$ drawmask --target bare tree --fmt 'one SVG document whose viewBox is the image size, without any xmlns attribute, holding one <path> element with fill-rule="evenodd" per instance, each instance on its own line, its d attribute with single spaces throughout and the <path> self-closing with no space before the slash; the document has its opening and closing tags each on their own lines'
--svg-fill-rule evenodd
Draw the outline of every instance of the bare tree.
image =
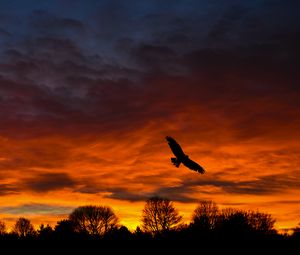
<svg viewBox="0 0 300 255">
<path fill-rule="evenodd" d="M 207 231 L 209 231 L 215 229 L 219 216 L 219 210 L 216 204 L 212 201 L 201 201 L 194 211 L 193 215 L 192 216 L 192 226 L 200 230 Z"/>
<path fill-rule="evenodd" d="M 239 209 L 227 208 L 222 210 L 219 222 L 221 227 L 225 230 L 229 230 L 232 232 L 239 233 L 243 232 L 244 233 L 250 233 L 269 234 L 276 233 L 274 226 L 276 220 L 272 218 L 270 214 L 263 213 L 256 211 L 250 211 L 252 210 L 247 211 Z"/>
<path fill-rule="evenodd" d="M 6 226 L 5 222 L 1 221 L 0 222 L 0 235 L 2 235 L 6 234 Z"/>
<path fill-rule="evenodd" d="M 274 225 L 276 221 L 274 218 L 272 218 L 271 214 L 263 213 L 256 211 L 257 212 L 251 211 L 250 212 L 249 210 L 248 215 L 249 222 L 253 230 L 259 232 L 263 234 L 271 234 L 276 232 Z"/>
<path fill-rule="evenodd" d="M 13 229 L 13 232 L 17 234 L 18 236 L 23 237 L 31 236 L 35 234 L 34 228 L 29 219 L 24 218 L 20 217 L 16 222 Z"/>
<path fill-rule="evenodd" d="M 147 200 L 144 208 L 142 212 L 142 226 L 145 232 L 149 232 L 153 234 L 161 233 L 170 230 L 174 228 L 179 224 L 182 219 L 178 212 L 175 208 L 170 200 L 163 198 L 158 197 L 154 197 Z"/>
<path fill-rule="evenodd" d="M 226 208 L 221 211 L 221 212 L 219 216 L 218 226 L 220 231 L 223 231 L 227 233 L 238 234 L 243 234 L 248 233 L 252 231 L 251 226 L 249 222 L 248 215 L 247 211 L 242 210 L 240 209 L 230 208 Z"/>
<path fill-rule="evenodd" d="M 77 208 L 70 214 L 69 219 L 73 224 L 75 232 L 82 232 L 87 233 L 93 235 L 103 235 L 116 226 L 118 221 L 118 218 L 110 207 L 100 206 L 95 206 L 89 205 L 91 206 L 82 206 Z"/>
</svg>

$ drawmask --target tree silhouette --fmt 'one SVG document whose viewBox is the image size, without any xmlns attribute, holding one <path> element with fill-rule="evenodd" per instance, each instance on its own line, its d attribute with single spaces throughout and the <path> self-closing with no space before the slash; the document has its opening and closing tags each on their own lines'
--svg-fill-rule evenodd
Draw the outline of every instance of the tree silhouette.
<svg viewBox="0 0 300 255">
<path fill-rule="evenodd" d="M 136 241 L 142 241 L 151 240 L 152 236 L 151 237 L 151 233 L 142 231 L 141 227 L 137 226 L 134 232 L 133 233 L 134 237 Z"/>
<path fill-rule="evenodd" d="M 46 226 L 43 224 L 42 223 L 37 231 L 38 234 L 40 238 L 45 239 L 51 237 L 53 233 L 53 231 L 52 227 L 48 224 Z"/>
<path fill-rule="evenodd" d="M 247 214 L 245 211 L 238 209 L 230 208 L 226 208 L 221 211 L 221 212 L 219 216 L 218 225 L 218 229 L 216 229 L 220 232 L 225 232 L 227 235 L 242 236 L 251 232 L 251 227 L 248 220 Z"/>
<path fill-rule="evenodd" d="M 204 201 L 200 202 L 196 209 L 194 211 L 192 217 L 192 224 L 191 222 L 192 227 L 203 232 L 206 232 L 214 230 L 217 224 L 219 217 L 219 211 L 217 205 L 212 201 Z"/>
<path fill-rule="evenodd" d="M 133 234 L 129 231 L 127 227 L 122 225 L 123 226 L 117 227 L 115 227 L 110 230 L 110 231 L 105 234 L 105 240 L 110 240 L 123 241 L 127 241 L 131 239 Z"/>
<path fill-rule="evenodd" d="M 5 222 L 1 221 L 0 222 L 0 235 L 2 235 L 6 234 L 6 227 Z"/>
<path fill-rule="evenodd" d="M 21 217 L 16 222 L 12 231 L 20 237 L 26 237 L 31 236 L 35 234 L 34 228 L 29 219 L 28 219 Z"/>
<path fill-rule="evenodd" d="M 276 232 L 274 228 L 275 219 L 273 219 L 271 215 L 263 213 L 251 211 L 246 211 L 238 209 L 228 208 L 222 210 L 219 217 L 218 225 L 219 231 L 224 231 L 231 234 L 237 235 L 244 234 L 242 235 L 248 234 L 246 235 L 253 234 L 272 234 Z"/>
<path fill-rule="evenodd" d="M 248 214 L 249 223 L 252 229 L 258 233 L 263 234 L 274 234 L 276 231 L 274 227 L 274 225 L 276 221 L 270 214 L 258 212 L 259 211 L 253 212 L 255 211 L 249 211 Z"/>
<path fill-rule="evenodd" d="M 297 227 L 293 228 L 293 232 L 292 236 L 293 238 L 297 238 L 298 239 L 299 238 L 300 240 L 300 222 Z"/>
<path fill-rule="evenodd" d="M 156 244 L 152 240 L 167 244 L 187 241 L 192 246 L 200 241 L 205 245 L 238 242 L 245 243 L 261 243 L 270 245 L 287 243 L 286 240 L 291 240 L 291 244 L 299 242 L 300 236 L 300 224 L 294 229 L 294 233 L 290 236 L 277 233 L 274 227 L 275 221 L 270 214 L 255 211 L 230 208 L 219 210 L 216 204 L 212 201 L 204 201 L 200 202 L 193 212 L 190 224 L 181 224 L 182 218 L 177 211 L 170 200 L 158 197 L 152 197 L 146 201 L 142 214 L 142 225 L 132 232 L 128 230 L 126 226 L 121 226 L 117 224 L 118 219 L 110 207 L 98 206 L 82 206 L 77 208 L 70 214 L 68 219 L 58 221 L 54 229 L 48 225 L 41 224 L 36 232 L 29 220 L 25 218 L 18 218 L 11 233 L 6 233 L 5 223 L 0 220 L 0 242 L 5 244 L 9 240 L 15 241 L 19 239 L 27 241 L 40 240 L 40 244 L 44 244 L 48 240 L 52 242 L 60 240 L 66 242 L 70 241 L 71 245 L 91 240 L 93 244 L 110 244 L 110 241 L 119 242 L 151 243 Z"/>
<path fill-rule="evenodd" d="M 182 219 L 178 212 L 174 207 L 171 201 L 167 199 L 158 197 L 152 197 L 146 201 L 146 204 L 142 212 L 142 226 L 145 231 L 154 234 L 162 233 L 170 230 L 174 228 L 179 224 Z"/>
<path fill-rule="evenodd" d="M 60 239 L 66 239 L 73 238 L 75 234 L 74 226 L 72 221 L 68 219 L 64 219 L 59 221 L 58 221 L 54 229 L 54 235 Z"/>
<path fill-rule="evenodd" d="M 69 218 L 73 225 L 75 231 L 81 233 L 85 233 L 93 235 L 103 235 L 116 226 L 118 221 L 118 218 L 110 207 L 100 206 L 95 206 L 89 205 L 91 206 L 82 206 L 77 208 L 70 214 Z"/>
</svg>

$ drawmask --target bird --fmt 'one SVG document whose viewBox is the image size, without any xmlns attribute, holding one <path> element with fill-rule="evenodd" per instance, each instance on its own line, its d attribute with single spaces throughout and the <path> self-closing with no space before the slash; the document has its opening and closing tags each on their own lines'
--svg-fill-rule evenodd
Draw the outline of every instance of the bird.
<svg viewBox="0 0 300 255">
<path fill-rule="evenodd" d="M 166 139 L 175 157 L 171 157 L 171 161 L 177 168 L 179 167 L 181 163 L 188 168 L 202 174 L 206 173 L 205 172 L 204 168 L 194 161 L 189 158 L 189 156 L 184 153 L 181 147 L 174 138 L 170 137 L 171 136 L 166 136 Z"/>
</svg>

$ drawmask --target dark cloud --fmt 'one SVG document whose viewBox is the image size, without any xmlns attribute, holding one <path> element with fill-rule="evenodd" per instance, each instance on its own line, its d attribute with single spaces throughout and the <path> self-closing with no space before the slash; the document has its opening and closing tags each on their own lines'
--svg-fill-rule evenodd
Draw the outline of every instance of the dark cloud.
<svg viewBox="0 0 300 255">
<path fill-rule="evenodd" d="M 123 200 L 133 202 L 145 201 L 151 197 L 158 196 L 167 198 L 173 201 L 184 202 L 184 203 L 197 202 L 198 200 L 197 198 L 193 198 L 188 192 L 187 190 L 181 190 L 181 187 L 168 188 L 164 188 L 153 191 L 154 192 L 133 191 L 129 189 L 120 187 L 115 187 L 117 188 L 108 188 L 102 191 L 105 192 L 109 192 L 110 194 L 103 196 L 106 198 L 114 199 L 119 200 Z M 94 193 L 94 192 L 98 193 L 100 189 L 96 190 L 87 190 L 90 192 Z"/>
<path fill-rule="evenodd" d="M 195 196 L 194 198 L 193 189 L 192 187 L 186 187 L 186 189 L 182 189 L 182 187 L 180 186 L 176 186 L 172 187 L 166 187 L 160 188 L 148 195 L 151 197 L 152 196 L 158 196 L 167 198 L 173 201 L 184 203 L 194 203 L 199 202 L 199 197 Z M 202 196 L 204 194 L 209 194 L 209 193 L 203 190 L 201 192 Z"/>
<path fill-rule="evenodd" d="M 11 33 L 10 33 L 6 30 L 0 27 L 0 35 L 2 38 L 5 37 L 10 37 L 11 35 Z"/>
<path fill-rule="evenodd" d="M 141 44 L 135 49 L 133 49 L 132 56 L 135 57 L 138 64 L 145 66 L 145 68 L 149 70 L 154 69 L 153 71 L 157 71 L 164 72 L 167 74 L 170 73 L 172 67 L 171 63 L 176 63 L 177 59 L 176 58 L 176 52 L 169 47 L 170 46 L 165 46 L 150 44 Z M 176 65 L 174 65 L 175 69 Z"/>
<path fill-rule="evenodd" d="M 18 185 L 12 184 L 0 184 L 0 196 L 12 195 L 15 194 L 19 193 L 20 189 L 16 186 Z"/>
<path fill-rule="evenodd" d="M 203 187 L 203 191 L 205 194 L 205 186 L 211 186 L 219 188 L 225 192 L 233 194 L 240 194 L 259 195 L 279 193 L 284 191 L 288 189 L 297 189 L 300 187 L 299 176 L 299 171 L 294 172 L 289 174 L 278 174 L 262 176 L 255 179 L 251 181 L 237 181 L 223 180 L 216 176 L 213 178 L 194 180 L 189 180 L 185 181 L 180 185 L 171 189 L 173 193 L 173 189 L 178 190 L 184 193 L 188 193 L 193 190 L 197 187 Z"/>
<path fill-rule="evenodd" d="M 239 34 L 235 32 L 241 29 L 241 21 L 247 13 L 248 8 L 244 6 L 240 5 L 231 5 L 226 8 L 223 15 L 211 29 L 207 36 L 208 43 L 214 47 L 218 46 L 225 47 L 228 45 L 233 44 L 233 45 L 240 39 Z"/>
<path fill-rule="evenodd" d="M 252 181 L 237 181 L 223 180 L 215 175 L 211 178 L 192 180 L 185 180 L 179 185 L 168 187 L 162 187 L 150 192 L 133 192 L 124 188 L 109 188 L 105 191 L 112 193 L 105 196 L 119 200 L 138 201 L 145 201 L 148 197 L 157 196 L 165 197 L 173 201 L 188 203 L 194 203 L 200 201 L 198 196 L 193 197 L 196 193 L 206 196 L 216 194 L 215 189 L 213 192 L 209 191 L 209 187 L 219 188 L 221 193 L 222 192 L 233 194 L 262 195 L 274 194 L 284 192 L 289 189 L 299 189 L 300 185 L 298 172 L 294 172 L 294 174 L 287 175 L 283 174 L 269 175 L 257 178 Z M 299 201 L 291 201 L 291 203 L 299 203 Z M 284 203 L 288 203 L 286 200 Z M 225 205 L 231 205 L 230 203 Z"/>
<path fill-rule="evenodd" d="M 278 204 L 276 203 L 281 204 L 300 204 L 300 200 L 278 200 L 274 201 L 268 203 L 270 204 L 274 204 L 274 203 Z"/>
<path fill-rule="evenodd" d="M 66 188 L 74 188 L 76 184 L 76 183 L 68 174 L 64 173 L 40 173 L 31 178 L 25 178 L 21 180 L 21 183 L 23 187 L 28 190 L 41 193 L 42 192 L 46 192 L 58 190 Z"/>
<path fill-rule="evenodd" d="M 113 188 L 106 190 L 112 194 L 106 195 L 104 196 L 107 198 L 109 198 L 119 200 L 131 201 L 132 202 L 143 201 L 147 200 L 148 197 L 149 199 L 149 194 L 142 192 L 133 192 L 125 188 L 120 188 Z"/>
<path fill-rule="evenodd" d="M 33 11 L 29 19 L 30 25 L 34 27 L 34 29 L 36 29 L 38 33 L 48 35 L 52 34 L 54 36 L 61 36 L 65 37 L 67 36 L 71 36 L 70 32 L 75 33 L 79 35 L 84 36 L 85 30 L 86 30 L 86 26 L 80 21 L 76 19 L 70 18 L 59 17 L 46 11 L 42 10 L 35 10 L 37 11 Z"/>
<path fill-rule="evenodd" d="M 17 215 L 65 215 L 70 213 L 74 208 L 73 207 L 54 205 L 49 204 L 29 203 L 31 204 L 26 204 L 15 206 L 1 206 L 0 209 L 0 213 L 4 214 Z"/>
<path fill-rule="evenodd" d="M 109 39 L 112 47 L 116 46 L 112 59 L 108 59 L 103 52 L 107 45 L 94 46 L 96 33 L 88 33 L 85 42 L 90 42 L 93 46 L 87 47 L 72 35 L 64 32 L 84 30 L 85 24 L 79 19 L 71 18 L 41 10 L 31 13 L 29 20 L 30 28 L 25 31 L 30 35 L 19 42 L 14 49 L 7 49 L 8 57 L 2 60 L 3 84 L 14 84 L 15 89 L 6 89 L 1 96 L 3 105 L 11 111 L 4 116 L 4 127 L 18 126 L 17 130 L 25 128 L 23 134 L 38 134 L 41 130 L 74 135 L 74 132 L 115 130 L 121 126 L 130 130 L 138 129 L 150 120 L 168 119 L 189 107 L 195 107 L 199 113 L 206 111 L 210 116 L 219 115 L 230 121 L 234 120 L 230 128 L 234 129 L 237 136 L 246 139 L 267 134 L 274 125 L 285 131 L 288 122 L 296 123 L 296 102 L 299 92 L 295 86 L 298 76 L 293 71 L 299 55 L 292 46 L 298 39 L 294 29 L 297 25 L 284 21 L 279 28 L 269 29 L 273 22 L 267 18 L 262 20 L 263 15 L 274 16 L 278 7 L 264 5 L 247 3 L 237 5 L 235 1 L 229 1 L 228 5 L 213 3 L 212 13 L 215 7 L 219 14 L 209 19 L 202 13 L 196 14 L 190 9 L 183 13 L 175 4 L 169 13 L 165 14 L 165 9 L 159 9 L 157 3 L 140 15 L 127 19 L 133 8 L 143 8 L 137 3 L 131 7 L 121 7 L 117 4 L 105 4 L 99 8 L 100 13 L 107 12 L 100 20 L 101 26 L 110 29 L 111 12 L 121 26 L 126 27 L 127 34 L 120 33 L 117 26 L 111 25 L 115 40 Z M 136 18 L 144 29 L 135 30 L 129 26 Z M 261 100 L 274 103 L 269 107 L 261 104 Z M 258 24 L 264 23 L 266 27 L 253 26 L 254 19 Z M 101 38 L 105 41 L 109 37 L 104 30 Z M 37 128 L 29 132 L 25 129 L 33 126 Z M 13 122 L 8 116 L 17 116 Z M 284 4 L 286 11 L 291 3 Z M 170 38 L 174 38 L 174 44 L 170 43 Z M 244 117 L 244 111 L 249 111 L 248 115 Z M 212 123 L 208 116 L 206 123 Z"/>
<path fill-rule="evenodd" d="M 28 45 L 28 51 L 30 51 L 29 54 L 32 53 L 38 58 L 40 58 L 55 57 L 52 62 L 57 62 L 67 60 L 71 61 L 73 60 L 81 62 L 84 61 L 84 58 L 74 42 L 70 39 L 62 39 L 53 37 L 49 37 L 45 36 L 46 37 L 39 37 L 37 38 Z"/>
</svg>

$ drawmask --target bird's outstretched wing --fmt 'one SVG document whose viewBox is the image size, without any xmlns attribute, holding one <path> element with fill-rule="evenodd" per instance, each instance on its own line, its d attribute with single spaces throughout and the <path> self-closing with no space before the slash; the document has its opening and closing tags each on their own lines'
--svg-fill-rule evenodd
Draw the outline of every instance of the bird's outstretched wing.
<svg viewBox="0 0 300 255">
<path fill-rule="evenodd" d="M 179 159 L 183 158 L 185 155 L 180 145 L 171 137 L 170 136 L 166 136 L 166 139 L 174 155 Z"/>
<path fill-rule="evenodd" d="M 202 174 L 206 173 L 205 172 L 205 171 L 199 164 L 192 160 L 187 157 L 181 162 L 185 165 L 185 166 L 192 170 L 196 171 Z"/>
</svg>

